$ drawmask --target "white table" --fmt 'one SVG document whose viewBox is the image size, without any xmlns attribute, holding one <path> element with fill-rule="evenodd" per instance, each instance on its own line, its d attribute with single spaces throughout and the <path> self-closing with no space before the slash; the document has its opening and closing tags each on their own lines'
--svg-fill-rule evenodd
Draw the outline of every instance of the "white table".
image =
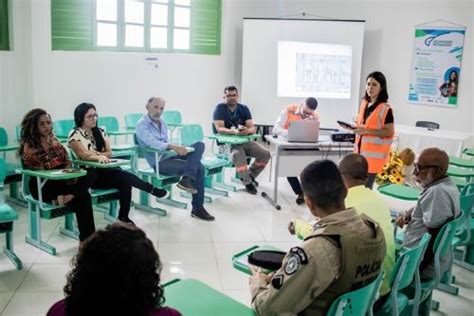
<svg viewBox="0 0 474 316">
<path fill-rule="evenodd" d="M 395 135 L 398 136 L 398 148 L 401 150 L 408 147 L 418 154 L 424 149 L 431 147 L 437 147 L 444 150 L 450 155 L 460 157 L 464 148 L 469 147 L 474 147 L 474 133 L 469 133 L 439 129 L 441 130 L 429 130 L 426 128 L 411 126 L 396 124 L 395 127 Z"/>
<path fill-rule="evenodd" d="M 275 162 L 272 167 L 274 176 L 274 180 L 273 197 L 270 197 L 266 192 L 262 192 L 262 196 L 268 200 L 279 211 L 281 208 L 277 201 L 278 195 L 278 181 L 279 177 L 298 177 L 303 169 L 309 164 L 317 160 L 329 159 L 337 162 L 347 154 L 352 152 L 353 148 L 353 143 L 335 143 L 331 141 L 328 135 L 323 135 L 319 137 L 320 141 L 316 143 L 301 143 L 289 142 L 280 137 L 275 138 L 270 135 L 265 136 L 266 141 L 270 143 L 271 148 L 274 153 Z"/>
</svg>

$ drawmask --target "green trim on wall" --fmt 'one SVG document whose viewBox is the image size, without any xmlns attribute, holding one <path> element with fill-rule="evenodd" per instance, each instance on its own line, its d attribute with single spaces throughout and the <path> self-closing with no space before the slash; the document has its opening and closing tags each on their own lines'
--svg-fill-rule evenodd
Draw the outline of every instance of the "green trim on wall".
<svg viewBox="0 0 474 316">
<path fill-rule="evenodd" d="M 6 51 L 10 50 L 9 31 L 9 12 L 8 8 L 9 0 L 0 0 L 0 50 L 6 50 Z"/>
</svg>

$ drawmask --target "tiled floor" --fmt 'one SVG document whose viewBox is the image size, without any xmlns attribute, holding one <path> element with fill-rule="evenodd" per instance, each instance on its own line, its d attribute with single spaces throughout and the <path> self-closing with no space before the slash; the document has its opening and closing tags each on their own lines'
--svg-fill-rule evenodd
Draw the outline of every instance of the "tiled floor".
<svg viewBox="0 0 474 316">
<path fill-rule="evenodd" d="M 204 222 L 191 218 L 188 210 L 169 208 L 168 216 L 163 218 L 137 210 L 132 210 L 131 217 L 147 234 L 154 243 L 163 263 L 162 280 L 166 282 L 174 278 L 196 278 L 249 306 L 250 301 L 247 276 L 232 267 L 231 256 L 244 249 L 256 244 L 268 243 L 286 250 L 300 242 L 287 232 L 286 225 L 294 217 L 310 217 L 304 206 L 296 206 L 290 187 L 285 180 L 280 179 L 282 211 L 276 210 L 260 196 L 252 196 L 244 192 L 232 192 L 228 198 L 216 196 L 214 201 L 206 206 L 210 213 L 216 216 L 216 221 L 211 223 Z M 51 304 L 63 297 L 62 291 L 65 281 L 65 273 L 70 269 L 69 262 L 77 250 L 78 242 L 59 234 L 60 220 L 44 221 L 43 230 L 43 237 L 56 246 L 58 253 L 55 257 L 40 251 L 24 242 L 24 237 L 27 230 L 27 219 L 25 209 L 17 208 L 21 219 L 15 224 L 14 239 L 16 251 L 24 264 L 23 270 L 16 271 L 3 254 L 0 254 L 0 314 L 5 316 L 20 315 L 44 315 Z M 454 270 L 460 289 L 459 297 L 436 291 L 433 297 L 441 302 L 440 312 L 433 312 L 433 315 L 474 315 L 474 274 L 455 266 Z M 259 189 L 271 192 L 271 184 L 265 174 L 260 177 L 261 185 Z M 101 213 L 95 213 L 98 228 L 107 225 Z M 410 205 L 390 200 L 390 206 L 400 209 Z"/>
</svg>

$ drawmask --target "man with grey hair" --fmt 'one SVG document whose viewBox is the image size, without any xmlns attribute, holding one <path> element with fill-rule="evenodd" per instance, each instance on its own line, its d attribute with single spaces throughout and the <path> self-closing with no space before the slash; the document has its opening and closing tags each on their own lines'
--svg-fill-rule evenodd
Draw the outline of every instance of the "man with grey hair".
<svg viewBox="0 0 474 316">
<path fill-rule="evenodd" d="M 139 145 L 145 147 L 151 147 L 165 151 L 166 150 L 174 151 L 176 155 L 170 156 L 164 154 L 160 161 L 155 161 L 155 154 L 146 152 L 145 157 L 149 165 L 155 169 L 158 163 L 160 173 L 168 175 L 182 175 L 181 179 L 177 185 L 180 189 L 187 191 L 192 194 L 192 209 L 191 216 L 207 221 L 213 221 L 215 218 L 207 212 L 203 205 L 204 201 L 204 168 L 201 161 L 205 146 L 203 142 L 197 142 L 191 145 L 195 150 L 189 154 L 184 146 L 177 145 L 169 143 L 168 134 L 168 130 L 166 124 L 161 117 L 165 107 L 165 100 L 158 97 L 153 97 L 148 100 L 146 107 L 147 113 L 137 123 L 135 132 Z"/>
</svg>

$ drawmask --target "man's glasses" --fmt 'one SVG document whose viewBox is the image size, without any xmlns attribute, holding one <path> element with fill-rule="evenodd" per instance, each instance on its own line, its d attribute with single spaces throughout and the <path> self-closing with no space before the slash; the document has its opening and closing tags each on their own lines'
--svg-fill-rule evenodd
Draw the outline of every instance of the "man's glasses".
<svg viewBox="0 0 474 316">
<path fill-rule="evenodd" d="M 228 94 L 227 93 L 226 98 L 236 97 L 239 95 L 237 94 Z"/>
<path fill-rule="evenodd" d="M 416 172 L 417 173 L 422 171 L 425 170 L 432 168 L 440 168 L 439 166 L 435 165 L 426 165 L 414 164 L 414 172 Z"/>
</svg>

